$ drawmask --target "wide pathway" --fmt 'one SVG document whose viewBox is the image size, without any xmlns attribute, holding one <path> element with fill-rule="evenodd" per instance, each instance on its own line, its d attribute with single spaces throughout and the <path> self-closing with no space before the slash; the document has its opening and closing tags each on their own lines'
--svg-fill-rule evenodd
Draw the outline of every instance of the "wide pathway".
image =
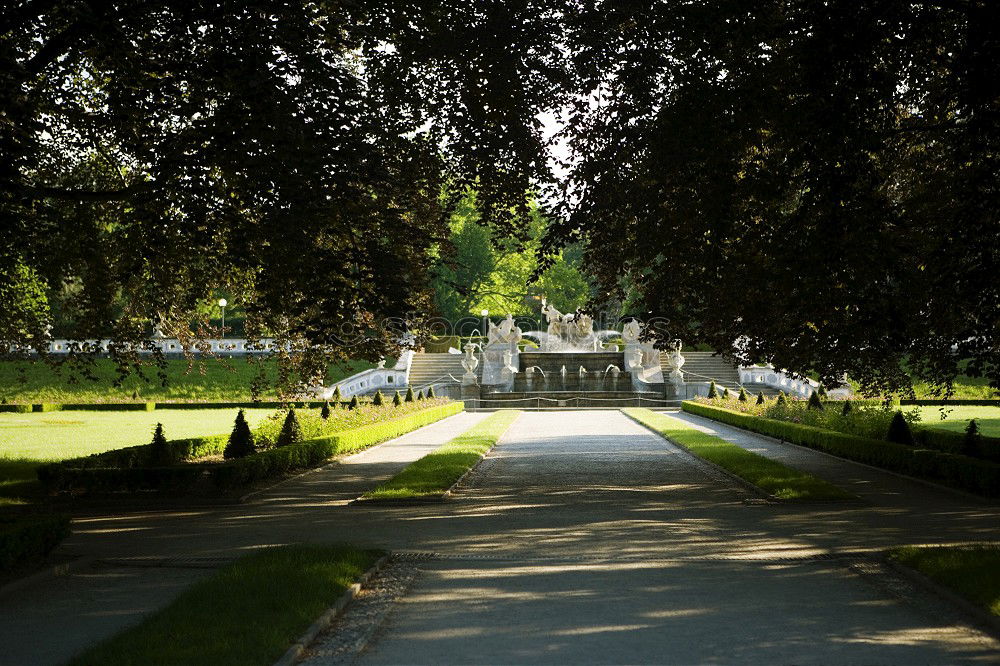
<svg viewBox="0 0 1000 666">
<path fill-rule="evenodd" d="M 795 663 L 953 663 L 997 660 L 997 642 L 958 624 L 950 613 L 918 594 L 903 601 L 891 589 L 901 582 L 858 553 L 830 560 L 828 554 L 881 546 L 913 533 L 920 542 L 926 538 L 917 525 L 906 525 L 907 514 L 859 503 L 837 506 L 807 507 L 749 504 L 742 489 L 619 413 L 603 412 L 524 413 L 450 511 L 440 511 L 435 520 L 463 521 L 469 515 L 489 516 L 490 534 L 458 530 L 420 565 L 423 572 L 358 658 L 361 663 Z M 997 536 L 996 510 L 979 507 L 965 510 L 977 536 Z M 957 518 L 959 503 L 949 496 L 949 512 Z M 848 531 L 857 531 L 856 539 L 843 538 Z"/>
</svg>

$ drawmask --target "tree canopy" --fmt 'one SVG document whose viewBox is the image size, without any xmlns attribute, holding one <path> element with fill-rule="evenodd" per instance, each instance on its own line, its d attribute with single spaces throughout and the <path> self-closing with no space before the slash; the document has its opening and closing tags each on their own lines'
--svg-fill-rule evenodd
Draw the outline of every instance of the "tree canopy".
<svg viewBox="0 0 1000 666">
<path fill-rule="evenodd" d="M 669 336 L 706 343 L 744 361 L 759 360 L 837 380 L 845 371 L 871 389 L 902 389 L 913 376 L 944 385 L 962 369 L 1000 385 L 1000 168 L 1000 5 L 988 0 L 877 0 L 861 4 L 789 0 L 622 3 L 596 0 L 452 0 L 385 2 L 153 0 L 26 0 L 0 15 L 0 273 L 73 303 L 77 336 L 140 340 L 155 323 L 181 330 L 214 288 L 240 295 L 249 328 L 322 344 L 332 355 L 374 357 L 386 352 L 396 337 L 377 323 L 430 310 L 440 248 L 455 231 L 449 217 L 474 188 L 476 213 L 501 248 L 505 238 L 530 245 L 534 233 L 530 192 L 537 192 L 549 227 L 539 249 L 539 276 L 567 245 L 583 247 L 583 263 L 597 281 L 596 299 L 629 302 L 642 314 L 669 319 Z M 44 319 L 21 310 L 17 321 L 0 327 L 15 343 L 39 340 Z M 546 150 L 553 141 L 569 147 L 571 159 L 556 165 Z M 541 120 L 546 113 L 559 117 L 562 131 L 547 139 Z M 13 301 L 42 309 L 46 300 L 33 291 Z"/>
</svg>

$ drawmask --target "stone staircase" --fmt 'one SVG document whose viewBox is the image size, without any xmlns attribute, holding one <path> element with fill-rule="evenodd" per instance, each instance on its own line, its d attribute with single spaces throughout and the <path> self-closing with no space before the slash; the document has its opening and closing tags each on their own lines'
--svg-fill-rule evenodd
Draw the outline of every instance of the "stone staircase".
<svg viewBox="0 0 1000 666">
<path fill-rule="evenodd" d="M 416 353 L 411 361 L 408 384 L 416 390 L 432 383 L 439 385 L 444 384 L 452 384 L 456 385 L 465 371 L 461 364 L 463 355 L 444 353 Z M 480 382 L 482 377 L 482 365 L 481 362 L 476 371 Z"/>
</svg>

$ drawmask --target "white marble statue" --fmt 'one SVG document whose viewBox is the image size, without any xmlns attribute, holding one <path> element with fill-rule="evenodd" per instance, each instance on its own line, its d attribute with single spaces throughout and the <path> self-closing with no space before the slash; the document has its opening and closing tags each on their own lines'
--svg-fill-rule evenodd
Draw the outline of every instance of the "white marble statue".
<svg viewBox="0 0 1000 666">
<path fill-rule="evenodd" d="M 632 319 L 624 325 L 622 332 L 622 336 L 624 344 L 638 343 L 642 331 L 642 327 L 638 320 Z"/>
</svg>

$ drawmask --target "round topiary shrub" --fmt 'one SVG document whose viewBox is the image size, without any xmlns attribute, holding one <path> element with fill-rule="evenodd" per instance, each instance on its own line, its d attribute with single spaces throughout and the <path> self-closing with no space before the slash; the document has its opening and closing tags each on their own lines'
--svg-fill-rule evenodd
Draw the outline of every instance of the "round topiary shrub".
<svg viewBox="0 0 1000 666">
<path fill-rule="evenodd" d="M 275 447 L 282 447 L 298 443 L 302 441 L 302 433 L 301 426 L 297 418 L 294 407 L 287 412 L 283 425 L 275 443 Z"/>
<path fill-rule="evenodd" d="M 245 418 L 244 410 L 240 409 L 236 418 L 233 430 L 223 454 L 225 459 L 230 459 L 241 458 L 252 454 L 256 452 L 256 448 L 253 435 Z"/>
</svg>

